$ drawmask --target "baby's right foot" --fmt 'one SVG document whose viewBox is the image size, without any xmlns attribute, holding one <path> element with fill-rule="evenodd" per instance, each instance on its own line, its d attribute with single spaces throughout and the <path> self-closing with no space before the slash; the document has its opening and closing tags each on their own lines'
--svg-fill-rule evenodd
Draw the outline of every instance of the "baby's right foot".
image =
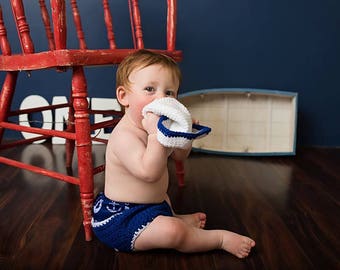
<svg viewBox="0 0 340 270">
<path fill-rule="evenodd" d="M 244 258 L 248 256 L 250 252 L 251 248 L 255 246 L 255 241 L 245 236 L 228 231 L 224 231 L 223 234 L 222 245 L 222 249 L 226 250 L 226 251 L 231 253 L 239 258 Z"/>
<path fill-rule="evenodd" d="M 194 227 L 202 229 L 205 227 L 206 221 L 206 214 L 201 212 L 196 212 L 198 213 L 183 215 L 177 215 L 175 216 L 181 219 L 187 224 Z"/>
</svg>

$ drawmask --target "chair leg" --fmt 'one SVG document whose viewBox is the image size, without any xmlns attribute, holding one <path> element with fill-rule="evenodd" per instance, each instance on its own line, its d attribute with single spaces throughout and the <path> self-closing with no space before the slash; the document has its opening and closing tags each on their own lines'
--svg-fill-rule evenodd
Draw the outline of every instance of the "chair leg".
<svg viewBox="0 0 340 270">
<path fill-rule="evenodd" d="M 73 67 L 72 88 L 73 105 L 75 112 L 75 122 L 76 142 L 78 161 L 78 169 L 80 193 L 83 215 L 83 223 L 85 231 L 85 239 L 89 242 L 92 238 L 92 233 L 91 224 L 93 200 L 93 187 L 94 189 L 93 177 L 92 150 L 90 132 L 90 122 L 89 117 L 87 95 L 85 74 L 82 67 Z"/>
<path fill-rule="evenodd" d="M 176 172 L 178 183 L 179 186 L 182 187 L 185 185 L 184 180 L 184 166 L 183 161 L 175 161 L 176 171 Z"/>
<path fill-rule="evenodd" d="M 14 92 L 16 85 L 18 74 L 18 72 L 8 72 L 6 75 L 0 95 L 0 122 L 6 121 L 8 116 L 8 112 L 10 111 L 12 99 L 13 99 Z M 0 127 L 0 144 L 2 141 L 4 132 L 4 128 Z"/>
<path fill-rule="evenodd" d="M 74 140 L 72 140 L 66 139 L 66 167 L 68 171 L 72 172 L 72 163 L 74 152 L 75 147 L 75 143 Z M 74 114 L 73 101 L 73 97 L 71 96 L 69 101 L 70 105 L 68 115 L 68 121 L 66 131 L 69 132 L 73 132 L 75 131 L 74 122 Z"/>
</svg>

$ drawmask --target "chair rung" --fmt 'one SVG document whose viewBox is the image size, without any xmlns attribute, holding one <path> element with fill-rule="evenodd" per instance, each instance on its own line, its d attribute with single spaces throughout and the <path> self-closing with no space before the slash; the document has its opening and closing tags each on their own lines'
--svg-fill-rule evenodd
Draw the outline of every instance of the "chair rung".
<svg viewBox="0 0 340 270">
<path fill-rule="evenodd" d="M 121 120 L 117 118 L 118 119 L 113 119 L 97 123 L 91 125 L 91 129 L 92 131 L 95 130 L 102 128 L 109 127 L 113 127 Z"/>
<path fill-rule="evenodd" d="M 118 117 L 122 117 L 124 114 L 124 112 L 115 110 L 97 110 L 89 109 L 89 113 L 92 114 L 97 114 L 110 115 Z"/>
<path fill-rule="evenodd" d="M 18 161 L 0 156 L 0 163 L 4 163 L 5 164 L 23 169 L 25 169 L 36 173 L 60 180 L 66 182 L 74 184 L 79 185 L 79 179 L 75 177 L 66 175 L 64 174 L 49 170 L 39 167 L 31 165 Z"/>
<path fill-rule="evenodd" d="M 47 135 L 45 136 L 41 136 L 33 138 L 27 139 L 16 140 L 12 142 L 4 143 L 3 142 L 0 146 L 1 151 L 3 149 L 8 149 L 16 146 L 29 144 L 36 141 L 43 140 L 50 138 L 52 137 Z"/>
<path fill-rule="evenodd" d="M 103 139 L 94 137 L 95 138 L 90 139 L 93 141 L 100 142 L 100 143 L 107 144 L 108 140 L 107 139 Z"/>
<path fill-rule="evenodd" d="M 64 138 L 67 139 L 74 140 L 77 138 L 76 137 L 75 133 L 68 132 L 64 131 L 52 130 L 45 129 L 32 127 L 28 127 L 12 123 L 4 122 L 0 122 L 0 127 L 13 130 L 26 132 L 36 134 L 51 136 Z"/>
<path fill-rule="evenodd" d="M 17 110 L 9 112 L 9 116 L 14 116 L 23 114 L 27 114 L 32 113 L 39 112 L 47 110 L 52 110 L 60 108 L 69 107 L 70 105 L 71 104 L 65 103 L 63 104 L 52 105 L 46 106 L 38 107 L 26 109 Z"/>
<path fill-rule="evenodd" d="M 105 170 L 105 164 L 104 164 L 102 165 L 101 165 L 97 167 L 93 168 L 93 173 L 94 175 L 102 172 Z"/>
<path fill-rule="evenodd" d="M 23 114 L 27 114 L 32 113 L 39 112 L 47 110 L 53 110 L 61 108 L 70 107 L 70 104 L 68 103 L 63 103 L 65 104 L 60 104 L 45 106 L 32 108 L 26 109 L 22 109 L 9 112 L 9 116 L 15 116 Z M 122 117 L 124 114 L 124 113 L 119 111 L 113 110 L 95 110 L 89 109 L 89 113 L 92 114 L 96 114 L 113 115 L 118 117 Z"/>
</svg>

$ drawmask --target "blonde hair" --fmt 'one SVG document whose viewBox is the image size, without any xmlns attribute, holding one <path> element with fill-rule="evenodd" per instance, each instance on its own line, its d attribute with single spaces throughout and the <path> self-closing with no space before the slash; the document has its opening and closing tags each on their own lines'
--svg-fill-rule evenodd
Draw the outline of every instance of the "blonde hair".
<svg viewBox="0 0 340 270">
<path fill-rule="evenodd" d="M 118 67 L 116 74 L 116 89 L 120 86 L 129 86 L 130 83 L 129 78 L 130 74 L 136 69 L 141 69 L 153 65 L 161 65 L 161 66 L 169 69 L 174 77 L 174 78 L 178 80 L 179 84 L 181 83 L 181 72 L 177 64 L 173 59 L 168 56 L 150 51 L 149 50 L 141 49 L 129 55 L 122 61 Z"/>
</svg>

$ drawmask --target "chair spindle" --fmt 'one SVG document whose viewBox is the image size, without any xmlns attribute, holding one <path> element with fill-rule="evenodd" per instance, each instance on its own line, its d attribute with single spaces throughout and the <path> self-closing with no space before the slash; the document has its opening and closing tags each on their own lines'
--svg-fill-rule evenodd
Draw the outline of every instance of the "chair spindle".
<svg viewBox="0 0 340 270">
<path fill-rule="evenodd" d="M 51 0 L 52 19 L 53 25 L 53 29 L 55 45 L 55 49 L 58 50 L 62 49 L 66 49 L 66 37 L 67 33 L 66 26 L 66 16 L 65 1 L 61 0 Z"/>
<path fill-rule="evenodd" d="M 73 15 L 74 22 L 76 29 L 80 49 L 87 49 L 87 46 L 85 41 L 84 34 L 82 27 L 81 20 L 76 0 L 71 0 L 72 13 Z"/>
<path fill-rule="evenodd" d="M 51 50 L 55 50 L 55 46 L 53 33 L 51 27 L 50 18 L 46 7 L 45 0 L 39 0 L 40 7 L 42 20 L 44 25 L 46 36 L 48 41 L 49 49 Z"/>
<path fill-rule="evenodd" d="M 143 36 L 141 22 L 140 12 L 138 2 L 137 0 L 129 0 L 130 19 L 131 21 L 131 29 L 134 43 L 134 47 L 138 49 L 143 49 L 144 47 Z"/>
<path fill-rule="evenodd" d="M 24 54 L 29 54 L 34 53 L 34 46 L 32 40 L 30 36 L 30 32 L 29 27 L 27 23 L 23 5 L 22 0 L 12 0 L 12 6 L 11 4 L 13 14 L 15 19 L 15 22 L 19 36 L 21 47 Z"/>
<path fill-rule="evenodd" d="M 0 4 L 0 48 L 2 52 L 3 55 L 11 55 L 11 50 L 9 42 L 7 36 L 7 32 L 3 19 L 3 17 L 2 8 Z"/>
<path fill-rule="evenodd" d="M 176 30 L 177 18 L 176 14 L 177 8 L 177 1 L 173 0 L 167 0 L 168 4 L 167 15 L 167 50 L 169 51 L 173 51 L 175 50 L 176 36 Z"/>
<path fill-rule="evenodd" d="M 113 25 L 112 18 L 110 10 L 110 8 L 108 0 L 103 0 L 104 19 L 105 24 L 107 32 L 107 39 L 108 37 L 109 45 L 110 49 L 116 49 L 115 37 L 113 29 Z"/>
</svg>

